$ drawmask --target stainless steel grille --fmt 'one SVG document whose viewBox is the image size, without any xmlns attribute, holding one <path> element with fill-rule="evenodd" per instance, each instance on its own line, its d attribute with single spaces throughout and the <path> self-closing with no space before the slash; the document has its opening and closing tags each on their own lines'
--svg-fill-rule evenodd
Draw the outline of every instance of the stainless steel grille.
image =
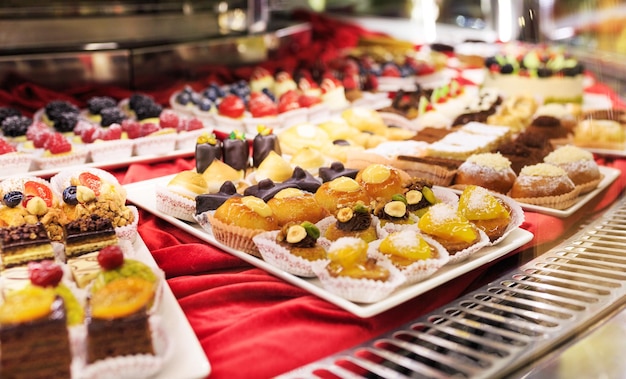
<svg viewBox="0 0 626 379">
<path fill-rule="evenodd" d="M 373 340 L 282 375 L 280 378 L 485 378 L 514 376 L 517 371 L 571 340 L 579 334 L 621 308 L 626 292 L 626 203 L 622 199 L 600 218 L 587 225 L 577 234 L 511 273 L 437 310 Z"/>
</svg>

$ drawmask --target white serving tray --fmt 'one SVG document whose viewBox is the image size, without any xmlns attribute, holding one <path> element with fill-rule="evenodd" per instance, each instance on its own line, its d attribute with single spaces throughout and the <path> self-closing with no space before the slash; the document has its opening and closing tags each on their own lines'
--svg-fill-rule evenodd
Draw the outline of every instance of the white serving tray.
<svg viewBox="0 0 626 379">
<path fill-rule="evenodd" d="M 511 252 L 530 241 L 533 237 L 532 233 L 519 228 L 513 231 L 506 239 L 496 246 L 484 248 L 477 253 L 468 260 L 459 264 L 446 266 L 429 278 L 416 284 L 402 286 L 388 297 L 376 303 L 366 304 L 352 302 L 336 295 L 323 288 L 317 278 L 303 278 L 287 273 L 260 259 L 246 253 L 225 246 L 215 240 L 213 235 L 202 229 L 199 225 L 183 221 L 167 215 L 156 209 L 156 202 L 155 189 L 157 185 L 166 185 L 173 176 L 172 175 L 125 185 L 129 201 L 162 219 L 210 244 L 223 250 L 267 272 L 307 291 L 335 305 L 360 317 L 367 318 L 381 313 L 435 288 L 453 279 L 482 266 L 494 260 Z"/>
</svg>

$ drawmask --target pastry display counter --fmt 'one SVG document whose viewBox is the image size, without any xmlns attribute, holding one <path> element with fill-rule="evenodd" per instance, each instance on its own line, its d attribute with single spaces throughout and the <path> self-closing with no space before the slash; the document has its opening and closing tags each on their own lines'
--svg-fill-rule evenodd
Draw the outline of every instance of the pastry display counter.
<svg viewBox="0 0 626 379">
<path fill-rule="evenodd" d="M 210 364 L 210 378 L 265 378 L 285 374 L 300 377 L 297 369 L 366 343 L 450 304 L 542 256 L 566 240 L 575 238 L 591 224 L 600 219 L 616 204 L 622 203 L 626 181 L 619 173 L 570 214 L 551 214 L 530 209 L 525 211 L 525 219 L 520 228 L 533 235 L 529 241 L 433 288 L 367 317 L 362 317 L 321 298 L 303 287 L 289 282 L 216 246 L 161 217 L 150 209 L 139 208 L 138 232 L 159 267 L 164 271 L 168 285 L 190 324 Z M 60 98 L 86 99 L 95 94 L 108 94 L 120 99 L 127 98 L 134 92 L 125 88 L 88 86 L 68 92 L 57 91 L 30 83 L 23 83 L 8 90 L 0 90 L 0 105 L 17 107 L 32 114 L 52 100 Z M 147 181 L 194 169 L 196 160 L 189 155 L 160 160 L 130 162 L 126 165 L 107 168 L 121 183 L 135 189 Z M 597 154 L 595 160 L 612 173 L 626 171 L 626 157 L 620 154 L 605 155 Z M 618 106 L 622 106 L 621 97 L 606 84 L 597 80 L 587 89 L 588 93 L 605 96 Z M 338 23 L 326 24 L 327 20 L 312 19 L 313 28 L 342 28 L 348 34 L 367 31 Z M 160 104 L 168 105 L 171 94 L 180 87 L 150 91 Z M 549 363 L 541 364 L 533 373 L 537 379 L 554 368 Z M 620 297 L 612 300 L 612 310 L 618 312 Z M 597 332 L 604 333 L 616 324 L 609 323 Z M 329 377 L 343 377 L 340 372 L 334 374 L 323 373 Z M 407 368 L 401 373 L 409 375 L 412 369 Z M 573 359 L 563 355 L 562 363 Z M 234 76 L 222 76 L 234 81 Z M 152 195 L 145 189 L 145 197 Z"/>
</svg>

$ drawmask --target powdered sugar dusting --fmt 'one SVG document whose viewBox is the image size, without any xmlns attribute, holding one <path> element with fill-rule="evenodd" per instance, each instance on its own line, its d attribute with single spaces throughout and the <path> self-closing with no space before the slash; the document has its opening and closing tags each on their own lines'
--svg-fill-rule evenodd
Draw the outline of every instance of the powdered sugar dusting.
<svg viewBox="0 0 626 379">
<path fill-rule="evenodd" d="M 429 212 L 431 216 L 431 220 L 436 224 L 440 224 L 452 220 L 456 218 L 456 210 L 450 205 L 446 203 L 438 203 L 433 205 L 429 208 Z"/>
</svg>

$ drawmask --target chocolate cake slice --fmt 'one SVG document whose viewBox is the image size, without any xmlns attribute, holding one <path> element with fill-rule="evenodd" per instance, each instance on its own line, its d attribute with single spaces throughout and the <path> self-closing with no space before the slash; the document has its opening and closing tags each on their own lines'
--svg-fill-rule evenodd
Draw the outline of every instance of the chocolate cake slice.
<svg viewBox="0 0 626 379">
<path fill-rule="evenodd" d="M 18 226 L 8 227 L 0 229 L 0 257 L 3 269 L 23 265 L 31 261 L 38 261 L 46 259 L 54 259 L 54 254 L 52 245 L 46 229 L 42 223 L 26 224 Z"/>
<path fill-rule="evenodd" d="M 90 317 L 88 321 L 87 358 L 88 363 L 92 363 L 99 360 L 113 357 L 142 354 L 155 355 L 153 346 L 149 321 L 149 316 L 144 307 L 142 310 L 127 316 L 109 319 Z"/>
<path fill-rule="evenodd" d="M 65 306 L 61 297 L 57 297 L 52 304 L 50 313 L 44 317 L 29 321 L 17 323 L 6 323 L 0 324 L 0 374 L 3 379 L 22 378 L 36 379 L 41 378 L 71 378 L 71 372 L 70 367 L 72 358 L 67 327 Z"/>
<path fill-rule="evenodd" d="M 107 246 L 116 244 L 118 240 L 115 230 L 110 219 L 94 214 L 79 218 L 65 225 L 65 254 L 67 258 L 74 257 L 87 253 L 99 250 Z"/>
</svg>

